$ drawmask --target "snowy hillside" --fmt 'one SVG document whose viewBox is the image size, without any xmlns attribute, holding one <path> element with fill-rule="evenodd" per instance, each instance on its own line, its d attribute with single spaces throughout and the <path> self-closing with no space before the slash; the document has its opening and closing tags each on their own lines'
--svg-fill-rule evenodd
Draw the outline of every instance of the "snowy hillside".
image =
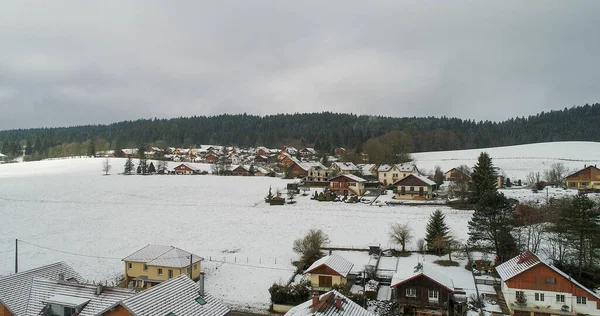
<svg viewBox="0 0 600 316">
<path fill-rule="evenodd" d="M 518 179 L 525 180 L 529 173 L 538 171 L 542 173 L 554 163 L 563 163 L 569 170 L 574 171 L 581 169 L 586 165 L 600 164 L 600 142 L 553 142 L 513 146 L 479 149 L 416 153 L 412 155 L 419 169 L 425 172 L 433 171 L 438 164 L 444 172 L 454 167 L 465 164 L 470 167 L 474 166 L 480 153 L 484 151 L 490 154 L 495 166 L 501 168 L 505 175 L 514 181 Z"/>
</svg>

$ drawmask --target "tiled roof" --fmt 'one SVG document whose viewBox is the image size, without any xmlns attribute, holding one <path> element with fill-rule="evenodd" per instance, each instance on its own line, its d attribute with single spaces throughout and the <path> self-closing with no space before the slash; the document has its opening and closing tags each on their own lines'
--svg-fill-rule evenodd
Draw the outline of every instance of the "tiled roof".
<svg viewBox="0 0 600 316">
<path fill-rule="evenodd" d="M 14 316 L 25 315 L 27 307 L 27 300 L 32 283 L 34 278 L 45 278 L 54 280 L 58 280 L 59 274 L 63 274 L 65 280 L 75 279 L 78 282 L 84 282 L 83 278 L 69 266 L 63 262 L 56 263 L 29 270 L 0 278 L 0 304 L 5 305 Z"/>
<path fill-rule="evenodd" d="M 305 274 L 308 273 L 321 266 L 324 265 L 330 268 L 340 274 L 341 276 L 346 277 L 351 270 L 354 264 L 341 256 L 337 254 L 333 254 L 324 257 L 316 261 L 306 270 Z"/>
<path fill-rule="evenodd" d="M 179 248 L 171 246 L 149 245 L 124 258 L 123 261 L 143 262 L 150 266 L 159 266 L 179 268 L 187 267 L 191 264 L 189 259 L 190 253 Z M 192 263 L 196 263 L 205 259 L 194 254 Z"/>
<path fill-rule="evenodd" d="M 124 300 L 119 303 L 135 316 L 163 316 L 171 314 L 178 316 L 221 316 L 229 313 L 229 309 L 218 300 L 207 294 L 199 296 L 200 286 L 185 275 L 180 275 Z"/>
<path fill-rule="evenodd" d="M 400 269 L 393 275 L 390 287 L 394 287 L 405 282 L 416 278 L 422 275 L 430 279 L 447 288 L 452 291 L 455 289 L 453 280 L 443 271 L 432 264 L 427 262 L 421 262 L 421 268 L 415 272 L 415 270 L 407 269 Z"/>
<path fill-rule="evenodd" d="M 73 283 L 62 281 L 43 279 L 45 278 L 35 278 L 32 283 L 28 302 L 26 315 L 31 316 L 39 315 L 40 311 L 44 308 L 46 302 L 52 301 L 69 302 L 75 305 L 82 302 L 87 302 L 79 316 L 95 316 L 107 308 L 122 300 L 129 298 L 135 294 L 133 290 L 111 287 L 104 287 L 100 295 L 96 295 L 97 286 L 92 284 Z"/>
<path fill-rule="evenodd" d="M 519 255 L 497 266 L 496 270 L 501 278 L 504 282 L 540 264 L 542 264 L 548 267 L 568 280 L 578 287 L 584 290 L 596 298 L 600 299 L 600 296 L 587 288 L 556 267 L 542 260 L 530 251 L 525 251 Z"/>
<path fill-rule="evenodd" d="M 330 291 L 319 296 L 320 302 L 317 309 L 313 309 L 312 299 L 294 307 L 287 312 L 284 316 L 304 316 L 308 315 L 331 316 L 376 316 L 373 314 L 335 290 Z M 335 303 L 336 297 L 340 297 L 342 299 L 341 304 L 341 310 L 336 309 Z"/>
</svg>

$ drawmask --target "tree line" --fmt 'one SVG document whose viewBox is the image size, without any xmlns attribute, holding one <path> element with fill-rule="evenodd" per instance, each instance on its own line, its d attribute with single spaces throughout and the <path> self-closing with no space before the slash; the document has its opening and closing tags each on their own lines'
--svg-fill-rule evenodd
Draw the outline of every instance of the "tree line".
<svg viewBox="0 0 600 316">
<path fill-rule="evenodd" d="M 596 104 L 579 106 L 556 111 L 544 112 L 526 117 L 518 117 L 499 122 L 443 117 L 409 117 L 399 118 L 379 116 L 329 113 L 283 114 L 260 116 L 243 114 L 231 115 L 182 117 L 167 119 L 143 119 L 103 125 L 93 125 L 53 128 L 19 129 L 0 131 L 1 150 L 8 155 L 17 154 L 22 148 L 39 157 L 50 157 L 60 152 L 84 152 L 88 149 L 84 142 L 97 142 L 95 149 L 136 148 L 142 144 L 149 144 L 188 147 L 198 144 L 215 144 L 248 147 L 262 145 L 270 147 L 279 147 L 284 144 L 300 147 L 311 146 L 323 153 L 330 152 L 336 147 L 352 148 L 358 153 L 370 148 L 377 149 L 377 141 L 367 142 L 395 131 L 402 140 L 400 147 L 406 152 L 415 152 L 481 148 L 551 141 L 600 141 L 600 104 Z"/>
</svg>

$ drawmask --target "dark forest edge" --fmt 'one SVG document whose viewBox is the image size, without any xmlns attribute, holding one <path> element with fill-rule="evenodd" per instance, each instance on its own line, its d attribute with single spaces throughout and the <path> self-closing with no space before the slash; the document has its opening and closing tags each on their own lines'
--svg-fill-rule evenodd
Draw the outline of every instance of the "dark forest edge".
<svg viewBox="0 0 600 316">
<path fill-rule="evenodd" d="M 494 147 L 556 141 L 600 141 L 600 103 L 595 103 L 522 117 L 518 117 L 498 122 L 442 117 L 408 117 L 398 118 L 390 117 L 332 113 L 282 114 L 263 116 L 241 114 L 235 115 L 199 116 L 164 119 L 141 119 L 133 121 L 126 121 L 105 125 L 92 125 L 52 128 L 19 129 L 0 131 L 0 149 L 4 154 L 15 155 L 19 148 L 30 148 L 38 158 L 52 157 L 48 149 L 59 146 L 78 145 L 82 149 L 72 149 L 77 152 L 88 150 L 85 142 L 95 141 L 97 146 L 107 149 L 126 148 L 138 148 L 142 143 L 161 147 L 172 146 L 188 148 L 201 144 L 231 145 L 243 147 L 264 146 L 276 148 L 286 145 L 301 147 L 314 147 L 318 152 L 327 153 L 339 146 L 361 152 L 367 141 L 391 135 L 401 139 L 401 152 L 440 151 Z"/>
</svg>

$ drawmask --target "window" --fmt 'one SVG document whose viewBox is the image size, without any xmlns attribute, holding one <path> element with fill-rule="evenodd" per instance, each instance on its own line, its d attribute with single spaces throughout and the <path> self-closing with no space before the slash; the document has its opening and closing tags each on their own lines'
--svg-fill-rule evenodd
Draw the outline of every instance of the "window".
<svg viewBox="0 0 600 316">
<path fill-rule="evenodd" d="M 201 297 L 199 297 L 195 299 L 197 303 L 199 303 L 201 305 L 205 305 L 207 302 Z"/>
<path fill-rule="evenodd" d="M 544 293 L 535 293 L 535 301 L 544 301 Z"/>
<path fill-rule="evenodd" d="M 406 295 L 404 296 L 409 297 L 416 297 L 416 289 L 414 288 L 406 288 Z"/>
<path fill-rule="evenodd" d="M 159 276 L 163 274 L 163 272 L 161 268 L 158 268 L 157 271 L 157 273 Z"/>
<path fill-rule="evenodd" d="M 65 316 L 70 316 L 74 314 L 75 314 L 76 311 L 75 308 L 68 307 L 64 307 L 63 314 Z"/>
<path fill-rule="evenodd" d="M 143 270 L 146 271 L 148 270 L 148 266 L 145 264 L 144 263 Z"/>
<path fill-rule="evenodd" d="M 128 263 L 128 269 L 132 269 L 132 263 Z"/>
<path fill-rule="evenodd" d="M 577 300 L 577 304 L 587 304 L 587 298 L 585 297 L 579 297 L 578 295 Z"/>
<path fill-rule="evenodd" d="M 559 303 L 564 303 L 565 301 L 565 295 L 556 295 L 556 302 Z"/>
<path fill-rule="evenodd" d="M 410 192 L 414 192 L 414 187 L 411 186 L 410 188 Z"/>
<path fill-rule="evenodd" d="M 439 291 L 435 290 L 428 290 L 428 293 L 429 301 L 435 301 L 437 302 L 439 298 Z"/>
<path fill-rule="evenodd" d="M 319 278 L 319 286 L 322 287 L 331 287 L 332 285 L 332 277 L 330 276 L 324 276 L 320 275 Z"/>
<path fill-rule="evenodd" d="M 401 188 L 401 193 L 403 196 L 406 192 L 405 188 L 403 185 Z"/>
<path fill-rule="evenodd" d="M 545 281 L 546 283 L 555 284 L 556 282 L 556 278 L 546 278 Z"/>
<path fill-rule="evenodd" d="M 194 265 L 194 269 L 198 269 L 198 263 L 197 263 L 195 264 Z"/>
<path fill-rule="evenodd" d="M 423 187 L 419 187 L 419 196 L 423 196 L 424 194 L 424 188 Z"/>
<path fill-rule="evenodd" d="M 173 270 L 169 269 L 168 272 L 168 278 L 173 278 Z"/>
</svg>

